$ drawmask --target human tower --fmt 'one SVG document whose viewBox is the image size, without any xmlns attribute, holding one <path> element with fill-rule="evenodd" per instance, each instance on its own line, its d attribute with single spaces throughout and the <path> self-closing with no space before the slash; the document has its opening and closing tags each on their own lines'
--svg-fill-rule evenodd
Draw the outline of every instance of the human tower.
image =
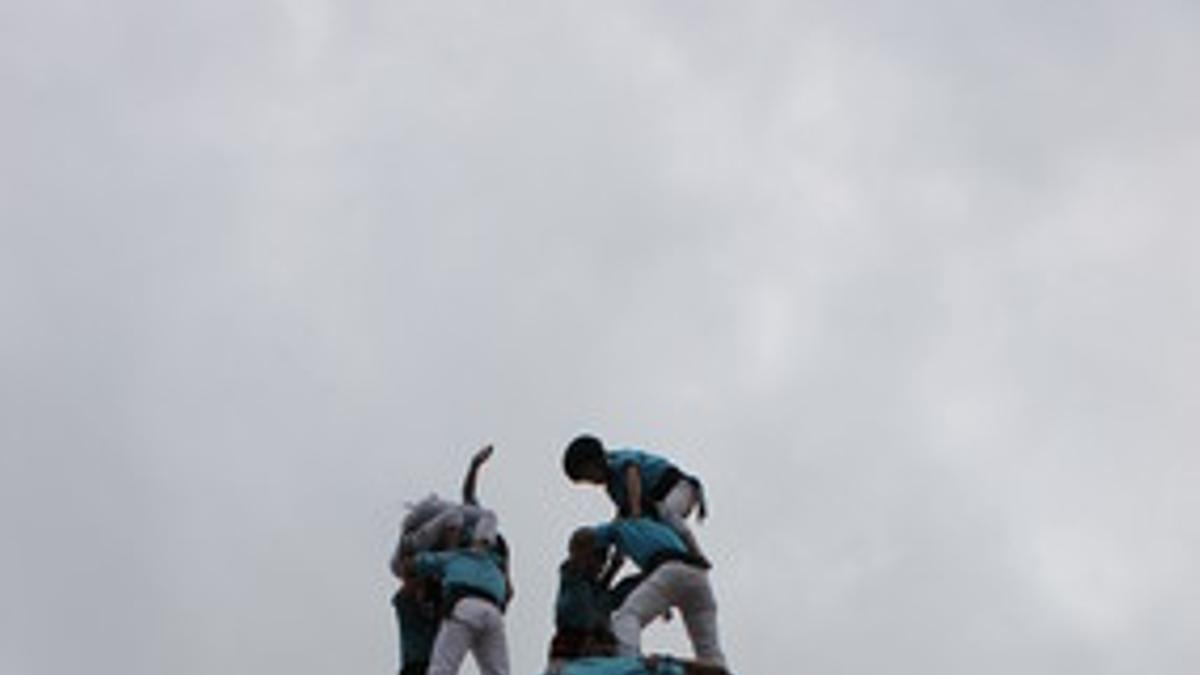
<svg viewBox="0 0 1200 675">
<path fill-rule="evenodd" d="M 559 568 L 559 587 L 555 605 L 555 633 L 549 645 L 546 675 L 728 675 L 717 628 L 717 605 L 709 580 L 710 565 L 687 521 L 694 515 L 701 521 L 708 515 L 702 482 L 660 455 L 636 449 L 607 449 L 598 437 L 583 434 L 570 441 L 563 454 L 563 471 L 572 483 L 604 487 L 617 512 L 611 521 L 576 528 L 567 544 L 567 556 Z M 514 594 L 509 571 L 509 551 L 495 512 L 479 503 L 476 487 L 480 470 L 494 453 L 489 445 L 473 455 L 462 486 L 461 503 L 431 495 L 409 507 L 390 567 L 402 583 L 392 599 L 400 632 L 401 675 L 456 675 L 470 651 L 482 675 L 510 675 L 504 614 Z M 641 652 L 641 631 L 658 617 L 670 618 L 675 610 L 680 613 L 694 652 L 692 659 Z M 629 560 L 636 570 L 618 580 L 618 574 Z"/>
</svg>

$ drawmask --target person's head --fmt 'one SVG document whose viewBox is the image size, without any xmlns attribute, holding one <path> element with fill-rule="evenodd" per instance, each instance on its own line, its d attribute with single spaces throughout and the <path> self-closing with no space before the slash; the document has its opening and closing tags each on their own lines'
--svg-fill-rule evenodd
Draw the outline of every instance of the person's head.
<svg viewBox="0 0 1200 675">
<path fill-rule="evenodd" d="M 463 546 L 463 526 L 461 521 L 452 520 L 442 528 L 440 540 L 436 544 L 435 549 L 441 551 L 449 551 L 457 549 Z"/>
<path fill-rule="evenodd" d="M 599 577 L 606 560 L 607 552 L 603 547 L 598 545 L 595 538 L 594 530 L 589 527 L 583 527 L 574 531 L 569 541 L 568 550 L 568 560 L 572 568 L 581 574 L 591 578 Z"/>
<path fill-rule="evenodd" d="M 608 471 L 605 449 L 600 439 L 591 435 L 584 434 L 573 439 L 564 452 L 563 461 L 564 471 L 571 481 L 603 484 L 607 481 Z"/>
</svg>

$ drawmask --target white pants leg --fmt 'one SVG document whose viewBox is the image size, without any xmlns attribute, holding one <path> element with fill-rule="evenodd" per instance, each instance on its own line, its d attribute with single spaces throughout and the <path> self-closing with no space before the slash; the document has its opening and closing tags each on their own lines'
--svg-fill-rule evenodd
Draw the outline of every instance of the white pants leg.
<svg viewBox="0 0 1200 675">
<path fill-rule="evenodd" d="M 618 651 L 621 656 L 638 657 L 641 651 L 641 631 L 649 622 L 669 608 L 677 608 L 681 611 L 697 660 L 716 665 L 724 665 L 724 658 L 720 645 L 717 626 L 717 605 L 705 570 L 677 562 L 670 562 L 663 565 L 642 581 L 613 615 L 613 630 L 618 640 Z"/>
<path fill-rule="evenodd" d="M 503 615 L 496 607 L 488 603 L 484 602 L 486 610 L 484 617 L 484 624 L 477 636 L 472 651 L 481 675 L 509 675 L 510 668 L 506 634 Z"/>
<path fill-rule="evenodd" d="M 488 602 L 475 598 L 464 598 L 457 603 L 451 615 L 443 619 L 431 654 L 428 675 L 454 675 L 458 673 L 467 652 L 471 651 L 482 675 L 509 675 L 509 662 L 503 616 L 495 606 Z"/>
<path fill-rule="evenodd" d="M 725 659 L 720 643 L 717 616 L 717 605 L 707 571 L 692 567 L 682 566 L 687 570 L 687 574 L 681 574 L 677 584 L 677 605 L 681 612 L 696 660 L 721 667 L 725 665 Z"/>
<path fill-rule="evenodd" d="M 431 652 L 427 675 L 455 675 L 459 670 L 472 641 L 472 630 L 469 624 L 460 619 L 456 608 L 455 616 L 447 617 L 442 620 Z"/>
<path fill-rule="evenodd" d="M 659 518 L 680 535 L 684 542 L 692 552 L 700 556 L 704 555 L 694 535 L 687 524 L 686 519 L 699 504 L 699 496 L 696 488 L 690 480 L 680 480 L 656 506 Z"/>
</svg>

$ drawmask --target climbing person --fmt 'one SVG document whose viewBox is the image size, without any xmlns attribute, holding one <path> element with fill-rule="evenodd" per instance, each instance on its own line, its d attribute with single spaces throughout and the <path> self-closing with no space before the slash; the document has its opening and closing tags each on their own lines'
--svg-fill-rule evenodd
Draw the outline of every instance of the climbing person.
<svg viewBox="0 0 1200 675">
<path fill-rule="evenodd" d="M 499 555 L 483 539 L 475 539 L 469 548 L 437 552 L 422 552 L 404 558 L 402 565 L 406 573 L 440 582 L 442 590 L 442 619 L 430 653 L 428 675 L 457 675 L 468 651 L 472 653 L 481 675 L 508 675 L 510 666 L 504 620 L 504 612 L 512 596 L 507 571 Z"/>
<path fill-rule="evenodd" d="M 563 470 L 572 482 L 603 486 L 616 507 L 619 517 L 636 519 L 644 516 L 659 519 L 668 524 L 683 540 L 689 551 L 701 558 L 705 557 L 686 520 L 694 511 L 701 522 L 707 517 L 707 506 L 702 483 L 698 478 L 685 472 L 662 456 L 641 450 L 627 449 L 608 450 L 598 437 L 583 433 L 568 443 L 563 456 Z"/>
<path fill-rule="evenodd" d="M 720 646 L 717 621 L 717 603 L 708 576 L 709 563 L 691 551 L 673 529 L 658 521 L 647 518 L 625 518 L 589 528 L 581 536 L 580 547 L 601 546 L 607 551 L 610 547 L 632 560 L 644 575 L 612 615 L 612 629 L 618 641 L 618 654 L 622 656 L 640 656 L 641 630 L 656 617 L 674 608 L 680 611 L 697 660 L 708 664 L 724 666 L 725 659 Z"/>
</svg>

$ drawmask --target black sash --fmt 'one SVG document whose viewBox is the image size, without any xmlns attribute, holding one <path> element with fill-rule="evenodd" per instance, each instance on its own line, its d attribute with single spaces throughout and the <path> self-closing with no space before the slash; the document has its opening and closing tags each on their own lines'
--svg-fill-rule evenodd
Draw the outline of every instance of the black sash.
<svg viewBox="0 0 1200 675">
<path fill-rule="evenodd" d="M 499 602 L 489 594 L 481 590 L 466 586 L 455 586 L 445 589 L 445 599 L 442 606 L 442 617 L 449 618 L 452 614 L 454 609 L 459 601 L 468 598 L 474 598 L 483 600 L 494 606 L 503 613 L 506 611 L 505 603 Z"/>
</svg>

